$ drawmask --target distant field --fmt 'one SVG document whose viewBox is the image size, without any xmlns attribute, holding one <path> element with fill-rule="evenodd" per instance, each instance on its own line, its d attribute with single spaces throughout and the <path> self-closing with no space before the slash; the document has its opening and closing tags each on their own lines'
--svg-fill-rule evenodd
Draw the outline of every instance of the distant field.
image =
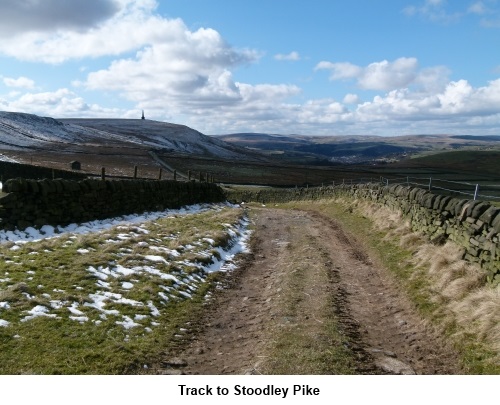
<svg viewBox="0 0 500 405">
<path fill-rule="evenodd" d="M 408 168 L 422 168 L 431 169 L 445 174 L 450 173 L 460 174 L 465 173 L 478 176 L 482 178 L 486 177 L 490 177 L 494 179 L 500 179 L 500 151 L 452 151 L 441 153 L 404 161 L 394 165 Z"/>
<path fill-rule="evenodd" d="M 475 181 L 500 183 L 500 151 L 452 151 L 414 159 L 408 159 L 394 164 L 366 165 L 298 166 L 275 163 L 261 163 L 241 162 L 162 155 L 164 160 L 180 171 L 186 172 L 190 170 L 194 173 L 200 172 L 213 174 L 218 182 L 272 185 L 289 185 L 316 184 L 357 180 L 361 178 L 397 177 L 431 177 L 459 181 Z"/>
<path fill-rule="evenodd" d="M 403 182 L 408 175 L 409 181 L 428 185 L 431 177 L 433 187 L 451 189 L 464 194 L 458 194 L 465 198 L 471 198 L 475 190 L 475 185 L 479 184 L 479 193 L 484 199 L 488 196 L 497 197 L 500 202 L 500 151 L 450 151 L 418 158 L 406 160 L 380 168 L 379 171 L 382 176 L 392 179 L 398 178 Z"/>
<path fill-rule="evenodd" d="M 275 186 L 293 187 L 326 185 L 364 181 L 379 181 L 381 177 L 388 178 L 391 185 L 397 182 L 406 183 L 407 179 L 411 183 L 427 188 L 431 177 L 434 192 L 444 192 L 441 188 L 456 190 L 456 195 L 465 198 L 472 198 L 475 190 L 475 185 L 479 184 L 479 195 L 498 197 L 500 202 L 500 151 L 452 151 L 414 159 L 409 159 L 393 164 L 367 165 L 307 166 L 295 166 L 282 164 L 239 162 L 197 158 L 175 157 L 164 155 L 163 159 L 179 171 L 185 173 L 190 169 L 194 178 L 200 173 L 211 173 L 219 183 Z"/>
<path fill-rule="evenodd" d="M 349 181 L 373 175 L 371 171 L 363 167 L 337 166 L 296 166 L 274 163 L 237 162 L 233 161 L 199 158 L 162 155 L 162 159 L 180 172 L 186 173 L 190 170 L 195 179 L 201 173 L 211 173 L 214 177 L 216 182 L 223 183 L 264 185 L 281 186 L 296 186 L 330 184 L 334 181 L 338 183 L 344 181 Z"/>
</svg>

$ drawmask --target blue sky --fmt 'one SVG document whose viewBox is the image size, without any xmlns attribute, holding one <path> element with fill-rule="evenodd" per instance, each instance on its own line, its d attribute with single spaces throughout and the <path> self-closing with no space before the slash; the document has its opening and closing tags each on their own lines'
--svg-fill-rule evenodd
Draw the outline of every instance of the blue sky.
<svg viewBox="0 0 500 405">
<path fill-rule="evenodd" d="M 204 133 L 262 132 L 286 134 L 334 135 L 358 134 L 391 135 L 434 133 L 474 134 L 500 134 L 500 0 L 251 0 L 1 0 L 0 5 L 0 110 L 25 112 L 56 117 L 112 117 L 137 118 L 144 108 L 147 118 L 188 125 Z"/>
</svg>

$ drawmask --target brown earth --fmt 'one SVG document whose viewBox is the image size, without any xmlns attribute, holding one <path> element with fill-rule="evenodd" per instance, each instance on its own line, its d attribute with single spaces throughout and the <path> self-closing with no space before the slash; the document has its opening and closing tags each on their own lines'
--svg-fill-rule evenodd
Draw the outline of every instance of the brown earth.
<svg viewBox="0 0 500 405">
<path fill-rule="evenodd" d="M 239 269 L 227 278 L 225 288 L 220 290 L 200 324 L 190 326 L 189 341 L 181 352 L 168 352 L 153 372 L 161 374 L 313 374 L 353 373 L 364 374 L 461 374 L 457 355 L 423 321 L 384 268 L 378 266 L 358 242 L 334 221 L 315 213 L 308 212 L 258 208 L 249 210 L 254 229 L 252 255 L 243 260 Z M 302 351 L 319 355 L 330 350 L 332 344 L 342 345 L 351 354 L 351 369 L 315 368 L 302 359 Z M 275 356 L 286 356 L 276 349 L 283 333 L 298 333 L 303 345 L 285 359 Z M 328 336 L 325 327 L 333 318 L 340 334 L 337 341 Z"/>
</svg>

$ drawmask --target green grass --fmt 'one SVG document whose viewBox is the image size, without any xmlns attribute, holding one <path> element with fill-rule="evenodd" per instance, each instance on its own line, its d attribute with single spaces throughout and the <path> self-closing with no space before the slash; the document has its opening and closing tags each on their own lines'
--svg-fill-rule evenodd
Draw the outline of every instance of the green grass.
<svg viewBox="0 0 500 405">
<path fill-rule="evenodd" d="M 208 276 L 193 264 L 192 258 L 203 258 L 203 264 L 209 264 L 219 256 L 216 246 L 225 247 L 230 243 L 229 230 L 234 228 L 242 216 L 242 209 L 225 208 L 192 215 L 161 219 L 139 225 L 123 226 L 90 235 L 64 237 L 21 245 L 19 250 L 11 250 L 13 243 L 0 246 L 0 312 L 0 319 L 9 322 L 8 326 L 0 327 L 0 374 L 114 374 L 137 373 L 146 365 L 150 365 L 167 349 L 181 344 L 178 330 L 200 315 L 206 299 L 206 295 L 216 284 L 217 276 Z M 93 294 L 101 294 L 107 291 L 119 295 L 126 300 L 108 299 L 105 304 L 107 313 L 93 307 Z M 127 269 L 143 269 L 129 274 L 114 273 L 105 280 L 101 280 L 91 270 L 116 269 L 120 266 Z M 51 317 L 42 316 L 25 320 L 35 306 L 44 306 Z M 145 268 L 153 268 L 165 275 L 171 275 L 184 283 L 173 290 L 174 281 L 146 271 Z M 128 329 L 116 322 L 126 321 L 127 317 L 135 322 L 135 326 Z M 151 262 L 146 255 L 162 256 L 166 262 Z M 71 320 L 71 316 L 85 316 L 87 321 Z M 96 285 L 100 281 L 108 282 L 107 287 Z M 191 294 L 192 299 L 186 299 L 182 292 Z M 88 249 L 89 253 L 79 253 L 79 249 Z M 83 313 L 73 315 L 70 308 Z M 159 311 L 155 316 L 150 304 Z M 131 283 L 133 288 L 125 288 L 125 283 Z M 205 239 L 214 239 L 214 245 Z M 161 292 L 168 301 L 160 297 Z"/>
<path fill-rule="evenodd" d="M 423 157 L 417 158 L 411 160 L 411 165 L 421 167 L 440 169 L 444 171 L 453 171 L 474 172 L 478 175 L 486 177 L 491 176 L 498 179 L 500 154 L 500 151 L 450 151 L 448 152 L 435 154 Z"/>
<path fill-rule="evenodd" d="M 337 323 L 333 319 L 323 325 L 323 332 L 311 338 L 308 328 L 300 325 L 293 330 L 283 331 L 275 341 L 272 353 L 273 359 L 266 369 L 266 374 L 281 375 L 355 375 L 355 364 L 353 355 L 348 349 L 344 338 L 339 332 Z"/>
</svg>

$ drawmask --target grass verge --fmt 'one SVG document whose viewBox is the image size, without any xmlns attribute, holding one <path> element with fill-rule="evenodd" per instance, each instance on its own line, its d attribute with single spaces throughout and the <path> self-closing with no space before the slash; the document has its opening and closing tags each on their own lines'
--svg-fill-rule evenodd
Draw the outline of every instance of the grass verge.
<svg viewBox="0 0 500 405">
<path fill-rule="evenodd" d="M 122 225 L 96 233 L 84 235 L 68 235 L 53 239 L 17 244 L 9 243 L 0 245 L 0 374 L 125 374 L 136 373 L 152 364 L 162 352 L 181 343 L 192 320 L 198 316 L 218 283 L 216 273 L 210 273 L 218 268 L 229 269 L 231 260 L 226 254 L 241 236 L 242 209 L 220 208 L 196 214 L 164 218 L 139 224 Z M 218 262 L 223 255 L 226 262 Z"/>
<path fill-rule="evenodd" d="M 460 354 L 464 372 L 470 374 L 500 374 L 499 353 L 499 292 L 484 284 L 484 274 L 479 270 L 465 264 L 457 255 L 456 248 L 448 245 L 443 247 L 431 245 L 420 235 L 413 233 L 398 214 L 372 204 L 346 199 L 287 203 L 279 208 L 313 210 L 338 221 L 366 247 L 382 266 L 390 270 L 401 287 L 408 295 L 422 316 L 426 319 L 447 338 L 451 340 Z"/>
</svg>

